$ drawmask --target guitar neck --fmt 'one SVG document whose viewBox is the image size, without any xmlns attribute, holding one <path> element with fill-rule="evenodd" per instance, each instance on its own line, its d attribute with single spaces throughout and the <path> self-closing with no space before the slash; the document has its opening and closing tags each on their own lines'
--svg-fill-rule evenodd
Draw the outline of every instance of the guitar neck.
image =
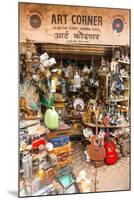
<svg viewBox="0 0 134 200">
<path fill-rule="evenodd" d="M 96 117 L 96 136 L 98 136 L 98 119 Z"/>
<path fill-rule="evenodd" d="M 108 140 L 108 144 L 110 141 L 110 137 L 109 128 L 107 127 Z"/>
<path fill-rule="evenodd" d="M 95 109 L 95 118 L 96 130 L 96 136 L 98 136 L 98 123 L 99 113 L 99 109 Z"/>
</svg>

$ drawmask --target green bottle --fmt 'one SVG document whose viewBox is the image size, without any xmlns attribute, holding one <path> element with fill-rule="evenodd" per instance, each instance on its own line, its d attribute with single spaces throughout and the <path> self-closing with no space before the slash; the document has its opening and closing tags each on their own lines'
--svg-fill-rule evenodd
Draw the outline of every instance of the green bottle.
<svg viewBox="0 0 134 200">
<path fill-rule="evenodd" d="M 47 109 L 47 110 L 44 117 L 44 122 L 46 126 L 50 129 L 57 129 L 58 127 L 59 118 L 58 114 L 55 110 L 53 106 L 52 108 Z"/>
</svg>

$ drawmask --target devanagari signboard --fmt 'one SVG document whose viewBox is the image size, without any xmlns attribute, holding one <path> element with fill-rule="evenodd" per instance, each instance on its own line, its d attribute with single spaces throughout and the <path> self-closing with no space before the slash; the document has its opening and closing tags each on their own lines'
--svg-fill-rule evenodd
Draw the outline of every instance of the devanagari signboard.
<svg viewBox="0 0 134 200">
<path fill-rule="evenodd" d="M 19 21 L 20 27 L 20 42 L 25 42 L 26 38 L 42 43 L 68 44 L 88 44 L 111 45 L 130 45 L 129 37 L 130 33 L 130 10 L 126 9 L 99 8 L 91 7 L 72 6 L 58 5 L 37 4 L 31 3 L 19 3 L 20 16 Z"/>
</svg>

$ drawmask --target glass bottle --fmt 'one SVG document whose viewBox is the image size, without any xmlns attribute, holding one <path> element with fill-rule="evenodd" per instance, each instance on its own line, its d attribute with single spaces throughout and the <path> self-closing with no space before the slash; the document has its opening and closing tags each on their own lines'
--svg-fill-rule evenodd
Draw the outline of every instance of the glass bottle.
<svg viewBox="0 0 134 200">
<path fill-rule="evenodd" d="M 74 87 L 76 88 L 80 88 L 81 86 L 81 80 L 79 74 L 78 76 L 78 72 L 76 72 L 76 75 L 74 77 Z"/>
</svg>

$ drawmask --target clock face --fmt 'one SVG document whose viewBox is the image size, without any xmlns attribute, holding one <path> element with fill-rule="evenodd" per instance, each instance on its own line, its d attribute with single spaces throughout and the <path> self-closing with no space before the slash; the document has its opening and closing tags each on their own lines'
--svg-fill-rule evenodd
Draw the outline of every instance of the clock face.
<svg viewBox="0 0 134 200">
<path fill-rule="evenodd" d="M 122 20 L 123 19 L 117 18 L 115 19 L 114 20 L 112 24 L 112 26 L 113 30 L 114 30 L 118 33 L 122 32 L 123 28 L 124 28 L 124 24 Z"/>
<path fill-rule="evenodd" d="M 30 16 L 30 25 L 34 28 L 39 28 L 40 27 L 42 22 L 41 23 L 41 19 L 39 15 L 35 14 L 34 14 Z"/>
</svg>

